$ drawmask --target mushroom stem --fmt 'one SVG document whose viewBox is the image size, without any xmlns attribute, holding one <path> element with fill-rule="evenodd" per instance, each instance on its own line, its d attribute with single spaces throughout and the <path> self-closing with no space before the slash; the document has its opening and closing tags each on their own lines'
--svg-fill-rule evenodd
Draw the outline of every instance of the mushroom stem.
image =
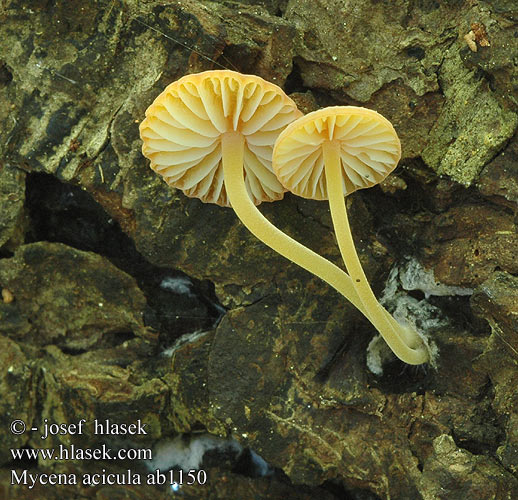
<svg viewBox="0 0 518 500">
<path fill-rule="evenodd" d="M 301 244 L 284 233 L 272 224 L 264 217 L 251 200 L 245 186 L 243 162 L 244 150 L 244 136 L 239 132 L 225 132 L 221 137 L 222 159 L 225 186 L 230 203 L 238 217 L 251 233 L 279 254 L 325 281 L 340 293 L 356 307 L 365 314 L 365 309 L 358 297 L 349 275 L 326 259 Z"/>
<path fill-rule="evenodd" d="M 367 280 L 356 251 L 348 220 L 342 183 L 343 182 L 340 152 L 340 143 L 335 140 L 326 140 L 323 144 L 323 154 L 327 188 L 332 219 L 336 236 L 341 253 L 348 272 L 367 317 L 383 337 L 396 356 L 406 363 L 417 365 L 428 361 L 429 357 L 427 350 L 422 340 L 416 332 L 399 324 L 377 301 Z"/>
</svg>

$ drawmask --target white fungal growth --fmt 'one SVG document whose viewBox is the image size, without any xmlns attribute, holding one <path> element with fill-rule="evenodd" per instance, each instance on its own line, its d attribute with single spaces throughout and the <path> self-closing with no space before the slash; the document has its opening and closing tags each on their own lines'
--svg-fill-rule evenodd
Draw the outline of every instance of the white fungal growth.
<svg viewBox="0 0 518 500">
<path fill-rule="evenodd" d="M 408 325 L 414 329 L 428 346 L 430 353 L 430 362 L 434 367 L 434 362 L 438 354 L 437 346 L 429 339 L 429 333 L 438 328 L 446 326 L 449 322 L 440 309 L 431 304 L 426 300 L 431 296 L 464 296 L 473 294 L 473 289 L 440 284 L 435 279 L 433 271 L 426 270 L 416 258 L 409 258 L 402 265 L 393 267 L 390 273 L 380 301 L 388 310 L 392 311 L 393 316 L 401 325 Z M 383 363 L 394 356 L 379 336 L 371 341 L 367 349 L 367 365 L 370 371 L 379 376 L 383 373 Z M 421 300 L 416 299 L 405 292 L 416 290 L 423 292 L 425 298 Z"/>
<path fill-rule="evenodd" d="M 162 280 L 160 284 L 160 288 L 164 290 L 170 291 L 177 294 L 184 294 L 193 297 L 192 288 L 193 284 L 192 281 L 185 277 L 180 276 L 178 277 L 166 277 Z"/>
<path fill-rule="evenodd" d="M 172 439 L 161 441 L 155 447 L 153 455 L 153 460 L 147 461 L 147 468 L 152 471 L 159 469 L 162 473 L 173 468 L 179 468 L 187 472 L 192 469 L 196 470 L 201 467 L 205 453 L 209 451 L 216 450 L 222 453 L 231 453 L 238 459 L 245 450 L 239 442 L 232 438 L 228 439 L 222 438 L 208 434 L 202 434 L 194 436 L 187 436 L 179 435 Z M 251 461 L 251 473 L 255 476 L 268 476 L 274 473 L 274 469 L 265 460 L 252 450 L 249 450 Z"/>
<path fill-rule="evenodd" d="M 148 462 L 148 468 L 153 471 L 158 469 L 163 472 L 175 467 L 180 468 L 185 471 L 193 469 L 198 470 L 202 463 L 203 457 L 207 451 L 217 449 L 224 451 L 233 451 L 238 455 L 242 450 L 241 445 L 233 440 L 229 440 L 206 434 L 190 439 L 180 435 L 170 440 L 166 440 L 159 443 L 155 447 L 152 460 Z"/>
<path fill-rule="evenodd" d="M 178 338 L 172 346 L 162 351 L 161 355 L 167 357 L 172 357 L 175 351 L 184 345 L 190 343 L 197 341 L 200 338 L 211 333 L 208 331 L 196 330 L 196 331 L 185 334 Z"/>
<path fill-rule="evenodd" d="M 433 296 L 438 296 L 473 295 L 473 289 L 446 285 L 441 284 L 436 281 L 434 275 L 433 270 L 426 270 L 417 259 L 411 258 L 406 261 L 399 270 L 399 279 L 404 290 L 419 290 L 423 292 L 426 298 Z"/>
</svg>

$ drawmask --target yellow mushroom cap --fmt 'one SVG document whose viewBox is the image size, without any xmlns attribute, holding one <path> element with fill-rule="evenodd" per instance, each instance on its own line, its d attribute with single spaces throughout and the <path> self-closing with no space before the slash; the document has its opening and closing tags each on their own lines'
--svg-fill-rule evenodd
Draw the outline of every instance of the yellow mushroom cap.
<svg viewBox="0 0 518 500">
<path fill-rule="evenodd" d="M 244 163 L 244 177 L 247 190 L 251 198 L 256 205 L 264 201 L 273 201 L 281 199 L 286 191 L 273 173 L 272 164 L 273 145 L 281 131 L 290 123 L 301 115 L 293 101 L 277 86 L 254 75 L 245 75 L 227 70 L 216 70 L 185 76 L 171 84 L 160 94 L 146 111 L 146 117 L 140 125 L 140 135 L 143 142 L 142 152 L 151 162 L 151 168 L 164 177 L 168 185 L 182 190 L 186 195 L 223 206 L 229 206 L 223 175 L 221 143 L 221 137 L 225 132 L 238 131 L 245 136 Z"/>
<path fill-rule="evenodd" d="M 348 195 L 356 190 L 370 187 L 380 182 L 396 167 L 401 155 L 401 147 L 399 139 L 391 123 L 379 113 L 366 108 L 350 106 L 338 106 L 326 108 L 310 113 L 290 124 L 279 136 L 274 149 L 273 158 L 273 169 L 283 186 L 297 195 L 306 198 L 321 200 L 328 199 L 322 145 L 326 140 L 339 141 L 344 195 Z"/>
</svg>

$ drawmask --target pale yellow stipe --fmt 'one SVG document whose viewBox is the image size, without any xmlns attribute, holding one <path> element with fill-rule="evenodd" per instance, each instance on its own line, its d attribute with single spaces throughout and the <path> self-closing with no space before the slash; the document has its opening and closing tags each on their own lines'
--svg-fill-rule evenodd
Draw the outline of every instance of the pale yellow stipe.
<svg viewBox="0 0 518 500">
<path fill-rule="evenodd" d="M 225 185 L 230 203 L 239 218 L 251 233 L 281 255 L 325 281 L 339 292 L 356 307 L 366 315 L 365 309 L 359 299 L 349 275 L 326 259 L 304 246 L 281 231 L 264 217 L 251 200 L 245 187 L 243 169 L 244 138 L 240 132 L 226 132 L 221 138 L 223 168 Z"/>
<path fill-rule="evenodd" d="M 342 171 L 340 153 L 340 143 L 336 140 L 327 140 L 322 143 L 327 187 L 331 214 L 338 244 L 344 261 L 366 315 L 371 322 L 377 329 L 394 353 L 404 362 L 414 365 L 425 363 L 430 358 L 423 342 L 417 333 L 398 324 L 392 317 L 379 303 L 373 293 L 367 280 L 357 254 L 350 229 L 345 203 L 342 184 Z"/>
</svg>

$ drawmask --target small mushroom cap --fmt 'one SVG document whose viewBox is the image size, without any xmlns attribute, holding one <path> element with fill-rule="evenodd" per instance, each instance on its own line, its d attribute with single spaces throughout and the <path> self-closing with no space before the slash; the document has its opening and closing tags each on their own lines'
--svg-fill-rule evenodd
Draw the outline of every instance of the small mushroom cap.
<svg viewBox="0 0 518 500">
<path fill-rule="evenodd" d="M 370 187 L 382 181 L 396 166 L 401 156 L 401 147 L 399 139 L 391 123 L 377 112 L 366 108 L 350 106 L 337 106 L 322 109 L 308 114 L 292 123 L 280 134 L 275 146 L 273 156 L 273 168 L 281 183 L 289 190 L 301 197 L 320 200 L 328 199 L 322 145 L 327 140 L 336 140 L 340 142 L 340 153 L 342 166 L 344 195 L 348 195 L 356 190 Z"/>
<path fill-rule="evenodd" d="M 142 152 L 151 162 L 151 168 L 164 177 L 168 185 L 182 190 L 187 196 L 200 198 L 204 202 L 215 203 L 222 206 L 229 206 L 223 175 L 221 137 L 225 132 L 239 131 L 245 136 L 244 163 L 244 175 L 247 191 L 256 205 L 264 201 L 274 201 L 282 198 L 286 190 L 280 183 L 273 172 L 272 163 L 273 146 L 280 132 L 290 123 L 302 114 L 291 99 L 277 86 L 254 75 L 245 75 L 228 70 L 216 70 L 185 76 L 171 84 L 160 94 L 146 111 L 146 117 L 140 125 L 140 135 L 143 142 Z"/>
</svg>

